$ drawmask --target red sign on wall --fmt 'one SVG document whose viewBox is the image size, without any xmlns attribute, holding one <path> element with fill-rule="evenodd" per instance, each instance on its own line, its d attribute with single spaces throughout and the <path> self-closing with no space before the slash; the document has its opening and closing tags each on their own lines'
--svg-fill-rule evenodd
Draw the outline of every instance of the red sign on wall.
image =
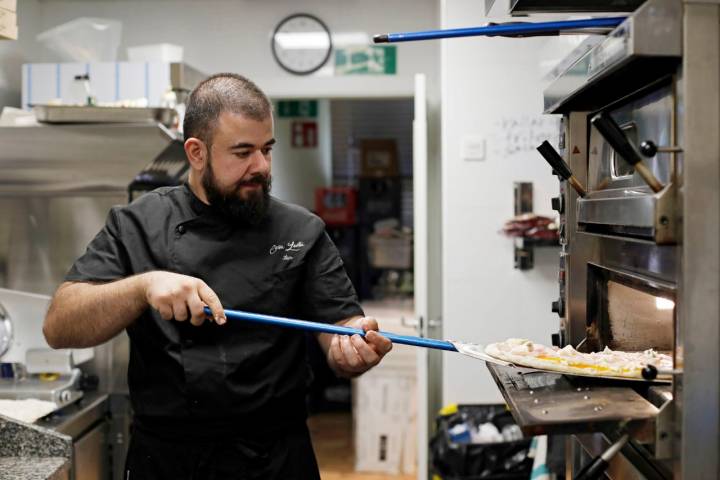
<svg viewBox="0 0 720 480">
<path fill-rule="evenodd" d="M 313 121 L 294 121 L 291 125 L 291 143 L 292 147 L 301 148 L 312 148 L 317 147 L 317 123 Z"/>
</svg>

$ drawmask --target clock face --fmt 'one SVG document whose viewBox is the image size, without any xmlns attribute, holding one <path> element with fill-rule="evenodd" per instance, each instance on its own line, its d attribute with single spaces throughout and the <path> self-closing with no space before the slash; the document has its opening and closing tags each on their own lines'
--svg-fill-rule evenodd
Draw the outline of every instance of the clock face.
<svg viewBox="0 0 720 480">
<path fill-rule="evenodd" d="M 281 21 L 274 31 L 272 39 L 272 48 L 273 56 L 281 67 L 292 74 L 303 75 L 312 73 L 321 68 L 329 59 L 332 49 L 331 35 L 326 25 L 318 18 L 308 14 L 294 14 Z"/>
<path fill-rule="evenodd" d="M 13 334 L 12 327 L 12 323 L 10 318 L 7 312 L 4 307 L 0 303 L 0 357 L 6 353 L 10 348 L 12 342 Z"/>
</svg>

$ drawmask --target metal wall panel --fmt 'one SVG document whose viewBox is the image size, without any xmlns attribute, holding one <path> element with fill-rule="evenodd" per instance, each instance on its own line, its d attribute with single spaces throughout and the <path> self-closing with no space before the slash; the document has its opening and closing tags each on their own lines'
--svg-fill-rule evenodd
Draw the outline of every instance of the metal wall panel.
<svg viewBox="0 0 720 480">
<path fill-rule="evenodd" d="M 681 92 L 684 106 L 680 123 L 684 136 L 684 153 L 683 224 L 684 250 L 682 258 L 682 271 L 681 296 L 686 300 L 680 307 L 679 322 L 683 348 L 678 354 L 678 363 L 684 370 L 683 380 L 676 385 L 677 416 L 682 422 L 681 465 L 676 466 L 676 476 L 686 479 L 720 478 L 720 365 L 720 135 L 720 11 L 720 7 L 715 3 L 687 1 L 684 5 L 684 27 L 683 88 Z"/>
</svg>

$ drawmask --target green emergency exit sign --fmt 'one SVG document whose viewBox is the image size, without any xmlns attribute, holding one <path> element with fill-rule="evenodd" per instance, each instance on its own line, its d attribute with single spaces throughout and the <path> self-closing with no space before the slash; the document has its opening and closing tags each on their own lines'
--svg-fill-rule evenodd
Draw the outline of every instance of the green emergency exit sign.
<svg viewBox="0 0 720 480">
<path fill-rule="evenodd" d="M 277 107 L 278 116 L 282 118 L 302 117 L 317 118 L 318 104 L 317 100 L 279 100 Z"/>
<path fill-rule="evenodd" d="M 397 51 L 396 46 L 361 46 L 357 47 L 350 47 L 336 50 L 335 57 L 335 75 L 395 75 L 397 72 Z"/>
</svg>

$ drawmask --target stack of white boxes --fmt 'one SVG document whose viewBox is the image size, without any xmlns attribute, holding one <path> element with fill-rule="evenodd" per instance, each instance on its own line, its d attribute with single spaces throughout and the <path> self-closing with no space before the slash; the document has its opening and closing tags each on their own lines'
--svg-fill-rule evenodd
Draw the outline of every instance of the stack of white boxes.
<svg viewBox="0 0 720 480">
<path fill-rule="evenodd" d="M 416 468 L 417 440 L 416 427 L 417 423 L 416 378 L 417 355 L 416 348 L 402 345 L 395 345 L 392 351 L 378 366 L 353 381 L 353 415 L 355 450 L 355 470 L 367 472 L 379 472 L 387 474 L 413 474 Z M 412 309 L 401 309 L 363 305 L 366 315 L 376 317 L 380 324 L 381 329 L 405 335 L 415 335 L 414 329 L 403 326 L 400 320 L 402 316 L 412 316 Z"/>
<path fill-rule="evenodd" d="M 0 39 L 5 39 L 16 40 L 18 36 L 17 16 L 16 12 L 17 6 L 17 0 L 0 0 Z"/>
<path fill-rule="evenodd" d="M 25 109 L 30 109 L 31 105 L 56 104 L 85 104 L 87 94 L 82 81 L 75 80 L 77 76 L 85 75 L 89 76 L 89 85 L 91 93 L 99 104 L 128 101 L 144 101 L 149 108 L 163 106 L 164 96 L 171 86 L 171 64 L 167 62 L 66 62 L 62 63 L 32 63 L 22 64 L 22 104 Z"/>
</svg>

